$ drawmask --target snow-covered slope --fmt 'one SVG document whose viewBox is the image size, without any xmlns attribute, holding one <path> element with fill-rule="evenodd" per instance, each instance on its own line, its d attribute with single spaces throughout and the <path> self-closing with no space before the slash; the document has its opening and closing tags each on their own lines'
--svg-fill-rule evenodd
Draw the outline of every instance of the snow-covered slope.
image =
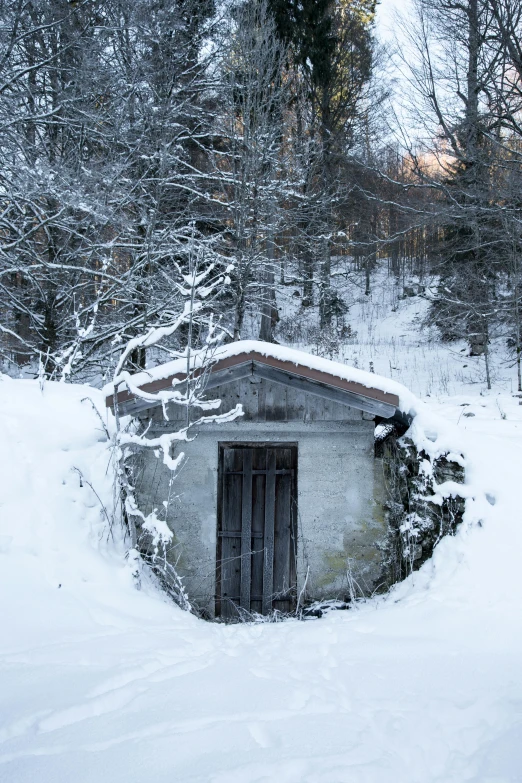
<svg viewBox="0 0 522 783">
<path fill-rule="evenodd" d="M 280 286 L 278 290 L 278 303 L 281 319 L 278 329 L 278 339 L 308 351 L 344 362 L 350 366 L 398 381 L 418 396 L 453 395 L 460 393 L 477 394 L 486 389 L 486 380 L 484 356 L 470 356 L 469 347 L 464 340 L 444 344 L 439 341 L 437 328 L 426 325 L 429 320 L 429 300 L 423 296 L 404 296 L 402 292 L 418 290 L 420 283 L 426 282 L 417 278 L 398 280 L 393 286 L 384 259 L 372 274 L 371 295 L 365 295 L 363 287 L 355 285 L 356 278 L 340 275 L 336 277 L 336 288 L 348 308 L 344 321 L 351 330 L 351 336 L 339 337 L 334 326 L 330 331 L 317 328 L 319 318 L 317 306 L 303 309 L 298 289 L 291 286 Z M 517 383 L 513 352 L 508 350 L 505 336 L 493 329 L 490 351 L 491 371 L 494 388 L 508 393 L 516 390 Z M 259 331 L 256 318 L 250 325 L 253 335 Z"/>
<path fill-rule="evenodd" d="M 103 421 L 96 412 L 95 405 L 105 417 L 104 401 L 99 391 L 87 386 L 46 383 L 41 391 L 39 382 L 13 380 L 0 375 L 0 557 L 2 650 L 18 649 L 22 645 L 49 644 L 99 628 L 105 619 L 120 623 L 128 608 L 138 623 L 150 614 L 152 606 L 134 591 L 130 570 L 122 557 L 124 550 L 119 525 L 109 528 L 113 504 L 113 478 L 110 449 Z"/>
<path fill-rule="evenodd" d="M 100 394 L 91 388 L 50 384 L 4 379 L 0 381 L 0 778 L 8 783 L 140 783 L 148 779 L 163 783 L 513 783 L 522 780 L 522 655 L 520 554 L 522 543 L 519 484 L 522 473 L 522 408 L 512 396 L 462 397 L 438 402 L 439 421 L 427 405 L 416 420 L 432 440 L 466 453 L 469 496 L 465 522 L 456 537 L 441 542 L 432 561 L 385 599 L 374 600 L 350 612 L 335 612 L 318 621 L 225 626 L 204 623 L 168 604 L 151 587 L 135 592 L 118 530 L 107 540 L 112 493 L 108 446 L 101 423 L 86 395 L 102 408 Z"/>
</svg>

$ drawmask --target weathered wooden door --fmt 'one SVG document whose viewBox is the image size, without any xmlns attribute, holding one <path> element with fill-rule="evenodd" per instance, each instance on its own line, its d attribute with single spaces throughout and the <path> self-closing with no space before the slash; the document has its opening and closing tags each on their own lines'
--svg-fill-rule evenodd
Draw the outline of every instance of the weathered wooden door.
<svg viewBox="0 0 522 783">
<path fill-rule="evenodd" d="M 296 593 L 297 446 L 293 444 L 270 445 L 264 444 L 220 444 L 220 457 L 217 570 L 216 614 L 225 619 L 237 618 L 240 613 L 239 607 L 249 612 L 267 614 L 276 609 L 287 613 L 295 606 Z"/>
</svg>

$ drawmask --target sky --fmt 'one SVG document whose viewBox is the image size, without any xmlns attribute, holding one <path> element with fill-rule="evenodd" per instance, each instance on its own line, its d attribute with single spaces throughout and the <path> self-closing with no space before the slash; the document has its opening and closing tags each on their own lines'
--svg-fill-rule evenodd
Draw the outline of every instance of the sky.
<svg viewBox="0 0 522 783">
<path fill-rule="evenodd" d="M 408 11 L 412 10 L 412 0 L 378 0 L 376 16 L 376 30 L 378 40 L 393 52 L 394 44 L 399 43 L 406 54 L 410 46 L 401 23 L 400 16 L 411 17 Z M 402 72 L 404 65 L 400 68 L 398 59 L 389 57 L 386 64 L 387 78 L 392 80 L 393 84 L 391 103 L 395 112 L 400 119 L 403 130 L 412 138 L 424 135 L 424 130 L 417 128 L 408 108 L 408 102 L 411 97 L 411 88 Z"/>
<path fill-rule="evenodd" d="M 410 4 L 409 0 L 380 0 L 377 7 L 376 22 L 377 30 L 380 37 L 385 41 L 393 39 L 397 33 L 397 26 L 394 22 L 394 16 L 395 12 L 404 12 Z"/>
</svg>

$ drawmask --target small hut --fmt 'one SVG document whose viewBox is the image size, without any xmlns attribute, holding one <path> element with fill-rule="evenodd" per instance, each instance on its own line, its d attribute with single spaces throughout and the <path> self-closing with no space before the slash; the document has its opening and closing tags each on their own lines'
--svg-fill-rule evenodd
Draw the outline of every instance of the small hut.
<svg viewBox="0 0 522 783">
<path fill-rule="evenodd" d="M 206 376 L 205 397 L 221 399 L 221 412 L 242 404 L 244 416 L 227 423 L 203 425 L 191 442 L 182 445 L 187 458 L 173 483 L 171 471 L 148 450 L 140 459 L 136 485 L 137 500 L 144 514 L 167 503 L 167 521 L 174 534 L 171 556 L 191 600 L 207 616 L 233 620 L 238 614 L 290 612 L 303 600 L 345 599 L 354 591 L 371 594 L 381 573 L 382 547 L 386 534 L 382 503 L 382 473 L 374 458 L 374 432 L 376 422 L 402 417 L 393 381 L 283 346 L 243 340 L 219 349 Z M 186 412 L 181 406 L 168 405 L 168 420 L 159 404 L 120 390 L 116 400 L 119 412 L 141 418 L 148 438 L 181 428 Z M 133 376 L 133 383 L 145 392 L 158 392 L 184 380 L 184 361 L 176 361 Z M 114 395 L 107 396 L 107 406 L 114 407 Z"/>
</svg>

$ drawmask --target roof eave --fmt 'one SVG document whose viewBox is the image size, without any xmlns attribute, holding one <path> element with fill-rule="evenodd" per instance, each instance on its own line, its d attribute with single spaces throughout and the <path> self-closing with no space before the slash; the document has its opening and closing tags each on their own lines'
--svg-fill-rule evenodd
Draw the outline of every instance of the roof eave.
<svg viewBox="0 0 522 783">
<path fill-rule="evenodd" d="M 254 351 L 247 354 L 240 354 L 220 359 L 212 365 L 205 383 L 205 388 L 213 388 L 252 375 L 256 375 L 270 381 L 295 388 L 385 418 L 390 418 L 395 415 L 399 405 L 399 398 L 395 395 L 377 388 L 370 388 L 356 382 L 345 379 L 323 371 L 275 358 Z M 144 400 L 126 390 L 117 393 L 118 410 L 125 415 L 156 407 L 161 401 Z M 183 382 L 187 374 L 179 373 L 162 379 L 153 380 L 139 387 L 145 392 L 154 393 L 170 388 L 174 381 Z M 106 398 L 106 406 L 114 410 L 114 393 Z M 194 372 L 195 377 L 200 376 L 205 370 L 199 369 Z"/>
</svg>

